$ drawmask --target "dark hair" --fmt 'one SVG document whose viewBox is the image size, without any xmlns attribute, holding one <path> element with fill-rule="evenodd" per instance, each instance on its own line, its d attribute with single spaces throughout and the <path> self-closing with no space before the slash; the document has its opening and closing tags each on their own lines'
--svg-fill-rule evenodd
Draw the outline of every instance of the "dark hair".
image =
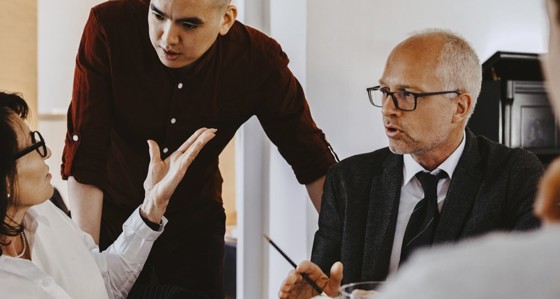
<svg viewBox="0 0 560 299">
<path fill-rule="evenodd" d="M 557 21 L 560 22 L 560 9 L 559 7 L 557 11 L 557 15 L 556 18 L 557 16 Z M 556 0 L 556 2 L 557 6 L 558 6 L 560 7 L 560 0 Z"/>
<path fill-rule="evenodd" d="M 13 158 L 18 149 L 17 133 L 14 129 L 14 118 L 20 116 L 23 120 L 28 116 L 29 108 L 27 104 L 19 94 L 15 93 L 0 92 L 0 176 L 4 179 L 0 179 L 0 219 L 2 219 L 2 224 L 0 227 L 0 256 L 2 252 L 1 246 L 9 245 L 3 241 L 5 236 L 16 236 L 23 231 L 23 225 L 13 225 L 7 222 L 7 210 L 10 202 L 17 202 L 17 196 L 15 190 L 17 174 L 16 167 L 16 162 Z"/>
</svg>

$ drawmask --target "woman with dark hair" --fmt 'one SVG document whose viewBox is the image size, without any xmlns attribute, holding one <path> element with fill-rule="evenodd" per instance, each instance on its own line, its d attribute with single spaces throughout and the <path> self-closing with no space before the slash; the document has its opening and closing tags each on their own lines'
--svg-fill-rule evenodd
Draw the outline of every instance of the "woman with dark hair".
<svg viewBox="0 0 560 299">
<path fill-rule="evenodd" d="M 49 158 L 51 153 L 39 132 L 30 130 L 25 121 L 29 107 L 19 95 L 0 92 L 0 173 L 4 178 L 0 183 L 0 217 L 3 221 L 0 227 L 0 290 L 12 298 L 125 298 L 143 266 L 154 241 L 161 233 L 166 222 L 164 215 L 170 197 L 192 162 L 204 145 L 214 137 L 216 130 L 203 128 L 194 133 L 178 150 L 164 160 L 160 159 L 159 145 L 152 140 L 148 140 L 150 159 L 147 177 L 144 183 L 145 197 L 142 204 L 123 225 L 123 233 L 107 250 L 100 252 L 90 235 L 83 232 L 61 211 L 48 200 L 53 194 L 49 169 L 44 161 Z"/>
</svg>

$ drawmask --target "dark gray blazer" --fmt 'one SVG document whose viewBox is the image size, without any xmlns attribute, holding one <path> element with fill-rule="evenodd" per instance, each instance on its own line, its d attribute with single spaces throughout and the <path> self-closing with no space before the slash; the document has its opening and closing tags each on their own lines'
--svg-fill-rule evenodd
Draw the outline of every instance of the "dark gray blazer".
<svg viewBox="0 0 560 299">
<path fill-rule="evenodd" d="M 337 260 L 344 264 L 343 283 L 371 280 L 385 280 L 388 273 L 403 177 L 403 156 L 392 154 L 387 147 L 373 152 L 350 157 L 331 167 L 327 174 L 319 219 L 319 229 L 315 235 L 311 259 L 328 275 L 331 267 Z M 520 230 L 538 227 L 539 221 L 532 213 L 532 207 L 539 178 L 543 172 L 542 165 L 535 155 L 521 149 L 512 149 L 475 135 L 467 130 L 465 148 L 456 168 L 447 194 L 436 233 L 434 243 L 452 242 L 496 230 Z"/>
</svg>

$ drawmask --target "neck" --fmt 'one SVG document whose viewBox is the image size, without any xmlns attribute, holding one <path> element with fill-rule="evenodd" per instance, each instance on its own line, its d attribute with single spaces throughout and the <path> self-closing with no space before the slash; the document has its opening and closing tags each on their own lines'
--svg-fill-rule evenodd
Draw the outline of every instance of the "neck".
<svg viewBox="0 0 560 299">
<path fill-rule="evenodd" d="M 9 245 L 2 246 L 2 253 L 9 256 L 20 258 L 24 258 L 28 259 L 30 258 L 29 253 L 28 246 L 25 234 L 22 230 L 22 232 L 16 236 L 5 236 L 2 241 L 4 243 Z"/>
<path fill-rule="evenodd" d="M 24 233 L 24 231 L 16 236 L 4 236 L 2 243 L 9 244 L 2 247 L 3 254 L 15 257 L 20 257 L 29 259 L 28 249 L 27 242 Z M 8 208 L 7 215 L 5 222 L 12 226 L 17 226 L 21 225 L 29 207 L 21 207 L 15 211 L 11 208 Z"/>
<path fill-rule="evenodd" d="M 9 207 L 7 212 L 6 215 L 7 216 L 5 221 L 10 225 L 14 226 L 18 226 L 22 223 L 25 216 L 29 208 L 30 207 L 20 207 L 16 210 L 10 207 Z"/>
</svg>

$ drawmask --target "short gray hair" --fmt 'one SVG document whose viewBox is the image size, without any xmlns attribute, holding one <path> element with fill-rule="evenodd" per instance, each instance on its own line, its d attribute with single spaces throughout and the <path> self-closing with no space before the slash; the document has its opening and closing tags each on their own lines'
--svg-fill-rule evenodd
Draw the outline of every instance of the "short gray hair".
<svg viewBox="0 0 560 299">
<path fill-rule="evenodd" d="M 437 74 L 444 84 L 444 90 L 454 90 L 458 89 L 459 91 L 469 93 L 473 101 L 473 106 L 470 112 L 472 114 L 481 90 L 482 76 L 482 68 L 478 56 L 468 41 L 458 34 L 448 30 L 442 29 L 428 29 L 415 34 L 413 36 L 435 36 L 440 37 L 445 41 L 438 60 Z"/>
</svg>

